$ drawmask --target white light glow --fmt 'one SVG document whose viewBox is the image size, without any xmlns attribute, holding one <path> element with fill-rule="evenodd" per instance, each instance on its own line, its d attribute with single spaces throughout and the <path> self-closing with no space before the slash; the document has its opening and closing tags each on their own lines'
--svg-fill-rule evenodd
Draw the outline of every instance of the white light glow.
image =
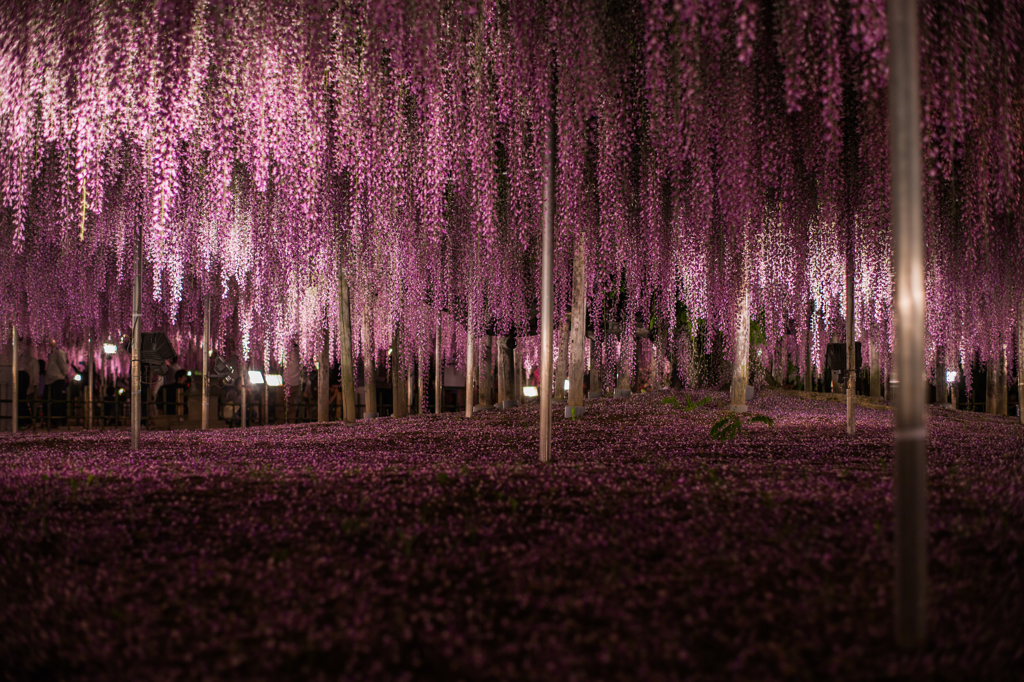
<svg viewBox="0 0 1024 682">
<path fill-rule="evenodd" d="M 112 355 L 117 352 L 117 348 L 116 344 L 112 343 L 103 343 L 103 352 L 108 355 Z"/>
<path fill-rule="evenodd" d="M 77 374 L 76 372 L 76 375 L 74 377 L 74 381 L 79 382 L 83 379 L 82 378 L 81 374 Z"/>
<path fill-rule="evenodd" d="M 564 382 L 564 390 L 568 391 L 570 386 L 570 383 L 568 379 L 567 378 Z"/>
<path fill-rule="evenodd" d="M 118 391 L 119 396 L 124 394 L 124 389 L 122 388 L 121 387 Z"/>
<path fill-rule="evenodd" d="M 263 376 L 261 372 L 257 370 L 248 370 L 248 376 L 249 382 L 254 385 L 264 384 Z"/>
<path fill-rule="evenodd" d="M 267 374 L 266 379 L 267 385 L 271 387 L 279 387 L 283 385 L 283 376 L 280 374 Z"/>
<path fill-rule="evenodd" d="M 193 371 L 187 371 L 187 376 L 191 377 L 193 373 L 191 372 Z"/>
<path fill-rule="evenodd" d="M 538 397 L 538 391 L 536 387 L 530 386 L 524 386 L 523 389 L 523 393 L 525 397 Z"/>
<path fill-rule="evenodd" d="M 947 383 L 954 383 L 957 379 L 958 372 L 954 370 L 949 370 L 951 371 L 946 371 L 946 379 Z"/>
</svg>

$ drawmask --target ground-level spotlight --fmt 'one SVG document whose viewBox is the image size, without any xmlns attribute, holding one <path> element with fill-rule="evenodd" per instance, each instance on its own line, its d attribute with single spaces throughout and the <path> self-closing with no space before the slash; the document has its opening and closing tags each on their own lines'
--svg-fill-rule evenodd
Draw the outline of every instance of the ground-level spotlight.
<svg viewBox="0 0 1024 682">
<path fill-rule="evenodd" d="M 248 370 L 248 376 L 249 382 L 254 385 L 264 384 L 264 380 L 262 372 L 255 370 Z"/>
<path fill-rule="evenodd" d="M 525 397 L 533 398 L 538 396 L 538 391 L 536 387 L 530 386 L 524 386 L 523 389 L 523 393 Z"/>
<path fill-rule="evenodd" d="M 279 387 L 283 385 L 283 376 L 280 374 L 268 374 L 266 377 L 266 382 L 268 386 L 273 387 Z"/>
<path fill-rule="evenodd" d="M 103 343 L 103 352 L 107 355 L 112 355 L 116 354 L 117 350 L 117 345 L 113 343 Z"/>
<path fill-rule="evenodd" d="M 568 379 L 567 378 L 564 382 L 564 390 L 568 391 L 570 387 L 570 383 Z"/>
</svg>

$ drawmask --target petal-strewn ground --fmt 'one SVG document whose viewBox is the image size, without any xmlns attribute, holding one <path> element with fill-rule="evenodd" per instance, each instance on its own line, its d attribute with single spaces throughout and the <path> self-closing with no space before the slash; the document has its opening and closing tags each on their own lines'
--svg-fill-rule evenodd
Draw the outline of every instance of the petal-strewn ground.
<svg viewBox="0 0 1024 682">
<path fill-rule="evenodd" d="M 725 400 L 689 411 L 663 404 L 665 393 L 591 402 L 582 420 L 554 420 L 553 464 L 537 463 L 537 407 L 463 417 L 423 416 L 358 424 L 284 426 L 242 431 L 143 433 L 144 450 L 130 454 L 125 432 L 0 436 L 0 668 L 7 679 L 199 679 L 211 677 L 246 679 L 675 679 L 1022 679 L 1024 667 L 1024 428 L 1007 419 L 932 409 L 929 457 L 931 636 L 925 652 L 900 654 L 892 645 L 892 494 L 891 415 L 887 409 L 859 409 L 859 434 L 846 437 L 844 405 L 766 392 L 750 406 L 775 424 L 748 424 L 732 442 L 708 438 Z"/>
</svg>

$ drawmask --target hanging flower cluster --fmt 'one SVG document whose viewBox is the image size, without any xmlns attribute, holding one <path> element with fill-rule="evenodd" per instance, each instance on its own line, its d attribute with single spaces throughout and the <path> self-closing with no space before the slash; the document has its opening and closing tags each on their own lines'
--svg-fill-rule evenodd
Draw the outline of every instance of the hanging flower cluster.
<svg viewBox="0 0 1024 682">
<path fill-rule="evenodd" d="M 891 232 L 889 228 L 886 21 L 884 0 L 644 0 L 622 3 L 571 0 L 501 3 L 496 0 L 87 0 L 74 4 L 46 0 L 0 6 L 0 324 L 72 346 L 122 336 L 130 327 L 135 253 L 142 240 L 145 327 L 172 330 L 187 344 L 199 337 L 205 295 L 214 298 L 214 336 L 219 347 L 267 363 L 284 359 L 294 339 L 307 360 L 338 346 L 340 278 L 350 283 L 355 349 L 382 353 L 399 334 L 404 366 L 425 368 L 440 332 L 445 363 L 465 364 L 465 325 L 475 334 L 531 334 L 538 306 L 544 160 L 549 115 L 557 126 L 555 314 L 571 305 L 572 255 L 586 245 L 588 310 L 599 345 L 614 323 L 620 366 L 636 371 L 634 324 L 661 329 L 666 353 L 683 369 L 720 334 L 729 349 L 744 287 L 771 349 L 781 345 L 799 367 L 809 338 L 819 367 L 828 337 L 844 329 L 846 258 L 854 258 L 857 334 L 887 367 L 893 336 Z M 992 357 L 1011 344 L 1024 276 L 1013 258 L 1024 246 L 1020 227 L 1024 25 L 1017 2 L 950 3 L 921 1 L 921 73 L 929 354 L 944 345 L 948 364 Z M 825 325 L 808 324 L 808 299 Z"/>
</svg>

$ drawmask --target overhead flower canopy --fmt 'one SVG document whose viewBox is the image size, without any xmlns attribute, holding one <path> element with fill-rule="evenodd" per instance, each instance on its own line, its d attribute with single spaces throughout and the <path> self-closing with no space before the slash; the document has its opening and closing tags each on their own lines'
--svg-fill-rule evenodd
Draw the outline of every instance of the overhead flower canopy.
<svg viewBox="0 0 1024 682">
<path fill-rule="evenodd" d="M 344 269 L 352 290 L 354 329 L 369 315 L 375 348 L 387 347 L 398 330 L 408 353 L 432 353 L 434 332 L 441 328 L 448 360 L 464 358 L 466 311 L 472 298 L 478 332 L 529 330 L 537 310 L 544 146 L 553 89 L 557 124 L 556 311 L 569 303 L 574 248 L 586 244 L 589 309 L 598 335 L 606 318 L 657 320 L 675 343 L 682 334 L 678 311 L 731 339 L 740 289 L 746 285 L 770 345 L 791 335 L 791 352 L 802 355 L 809 297 L 825 317 L 824 335 L 841 328 L 847 256 L 855 260 L 857 330 L 888 363 L 892 340 L 885 3 L 881 0 L 561 0 L 541 1 L 397 0 L 87 0 L 45 1 L 0 3 L 0 322 L 39 339 L 55 337 L 68 344 L 119 335 L 130 327 L 134 249 L 141 234 L 146 268 L 145 325 L 198 333 L 206 293 L 217 300 L 215 336 L 264 362 L 282 357 L 295 337 L 307 359 L 318 351 L 326 327 L 336 340 L 339 270 Z M 1024 27 L 1018 2 L 921 2 L 928 353 L 942 344 L 967 361 L 977 349 L 987 358 L 1008 344 L 1024 287 L 1021 191 Z M 821 364 L 823 334 L 813 325 L 816 361 Z"/>
</svg>

